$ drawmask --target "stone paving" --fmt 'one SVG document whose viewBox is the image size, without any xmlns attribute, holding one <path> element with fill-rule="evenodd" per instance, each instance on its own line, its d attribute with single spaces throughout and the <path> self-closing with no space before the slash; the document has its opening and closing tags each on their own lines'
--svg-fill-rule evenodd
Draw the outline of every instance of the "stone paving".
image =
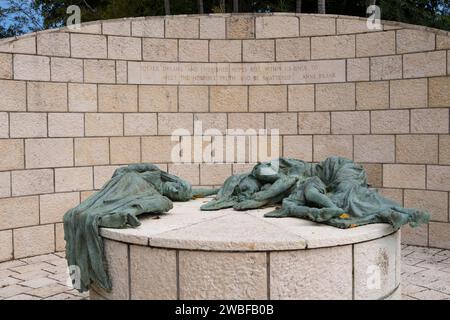
<svg viewBox="0 0 450 320">
<path fill-rule="evenodd" d="M 0 300 L 73 300 L 88 299 L 88 293 L 81 294 L 67 284 L 68 275 L 64 253 L 59 252 L 54 254 L 50 254 L 0 263 Z M 450 300 L 450 250 L 402 245 L 402 298 L 406 300 L 424 300 L 439 299 Z"/>
</svg>

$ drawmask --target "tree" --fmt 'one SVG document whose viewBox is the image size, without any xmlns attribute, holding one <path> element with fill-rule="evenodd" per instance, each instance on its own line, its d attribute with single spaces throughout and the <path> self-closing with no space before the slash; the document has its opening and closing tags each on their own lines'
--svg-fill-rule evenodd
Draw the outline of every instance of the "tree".
<svg viewBox="0 0 450 320">
<path fill-rule="evenodd" d="M 296 11 L 297 13 L 301 13 L 302 11 L 302 0 L 297 0 L 296 3 Z"/>
<path fill-rule="evenodd" d="M 326 12 L 326 1 L 324 0 L 318 0 L 318 12 L 321 14 L 325 14 Z"/>
</svg>

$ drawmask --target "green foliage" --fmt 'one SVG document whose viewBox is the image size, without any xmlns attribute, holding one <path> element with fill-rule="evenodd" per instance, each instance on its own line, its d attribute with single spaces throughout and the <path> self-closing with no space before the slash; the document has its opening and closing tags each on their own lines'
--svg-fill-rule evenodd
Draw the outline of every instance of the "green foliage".
<svg viewBox="0 0 450 320">
<path fill-rule="evenodd" d="M 69 15 L 66 12 L 68 6 L 77 5 L 81 8 L 82 22 L 127 17 L 165 15 L 164 0 L 27 0 L 5 0 L 7 6 L 0 10 L 0 37 L 12 36 L 32 31 L 57 27 L 64 25 Z M 450 4 L 448 0 L 326 0 L 326 12 L 330 14 L 336 14 L 366 17 L 366 9 L 370 4 L 375 3 L 381 7 L 381 19 L 399 21 L 450 30 Z M 297 0 L 239 0 L 239 12 L 295 12 Z M 198 0 L 170 0 L 171 14 L 193 14 L 198 13 Z M 203 0 L 204 13 L 219 12 L 233 12 L 233 0 Z M 317 0 L 302 0 L 302 12 L 307 13 L 317 12 L 318 6 Z M 221 3 L 225 3 L 225 7 L 221 7 Z"/>
</svg>

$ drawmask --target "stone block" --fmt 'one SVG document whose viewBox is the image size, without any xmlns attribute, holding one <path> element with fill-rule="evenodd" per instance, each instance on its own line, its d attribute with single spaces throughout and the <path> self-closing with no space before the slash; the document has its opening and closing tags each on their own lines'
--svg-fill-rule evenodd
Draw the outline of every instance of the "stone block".
<svg viewBox="0 0 450 320">
<path fill-rule="evenodd" d="M 121 20 L 117 20 L 103 21 L 102 24 L 102 33 L 108 35 L 130 36 L 131 34 L 131 24 L 129 19 L 125 19 Z"/>
<path fill-rule="evenodd" d="M 367 25 L 366 20 L 352 19 L 347 19 L 345 17 L 341 18 L 336 19 L 337 34 L 343 34 L 362 33 L 370 32 L 373 30 L 368 29 Z"/>
<path fill-rule="evenodd" d="M 70 112 L 97 112 L 97 85 L 93 84 L 68 84 L 68 106 Z"/>
<path fill-rule="evenodd" d="M 274 86 L 253 86 L 249 87 L 249 112 L 280 112 L 287 111 L 287 86 L 281 85 L 276 85 Z"/>
<path fill-rule="evenodd" d="M 288 111 L 314 111 L 315 98 L 315 94 L 314 85 L 288 85 Z"/>
<path fill-rule="evenodd" d="M 446 166 L 428 165 L 427 168 L 427 188 L 433 190 L 450 191 L 450 166 Z"/>
<path fill-rule="evenodd" d="M 403 55 L 403 78 L 417 78 L 424 77 L 441 76 L 446 75 L 446 51 L 433 51 L 435 52 L 417 53 L 407 54 Z"/>
<path fill-rule="evenodd" d="M 209 106 L 209 90 L 207 86 L 178 86 L 179 104 L 179 112 L 208 112 Z"/>
<path fill-rule="evenodd" d="M 61 193 L 42 195 L 40 197 L 40 223 L 44 224 L 62 222 L 64 214 L 69 210 L 77 206 L 80 202 L 80 196 L 78 192 L 72 192 L 70 193 Z"/>
<path fill-rule="evenodd" d="M 390 135 L 362 135 L 354 137 L 354 162 L 379 163 L 391 163 L 395 161 L 395 137 Z"/>
<path fill-rule="evenodd" d="M 200 164 L 200 185 L 222 185 L 225 180 L 231 175 L 231 164 Z"/>
<path fill-rule="evenodd" d="M 255 135 L 258 133 L 258 129 L 265 127 L 265 120 L 264 113 L 228 113 L 228 129 L 234 130 L 233 132 L 229 131 L 229 134 L 244 135 Z M 247 130 L 251 130 L 247 132 Z"/>
<path fill-rule="evenodd" d="M 40 168 L 63 167 L 72 166 L 74 161 L 73 152 L 73 139 L 67 138 L 54 138 L 50 139 L 30 139 L 25 141 L 26 165 L 27 168 Z"/>
<path fill-rule="evenodd" d="M 411 227 L 408 225 L 404 225 L 401 229 L 402 239 L 402 243 L 411 245 L 422 246 L 428 246 L 428 225 L 421 225 L 415 228 Z"/>
<path fill-rule="evenodd" d="M 110 140 L 111 164 L 120 164 L 139 163 L 141 158 L 140 141 L 140 137 L 111 137 Z"/>
<path fill-rule="evenodd" d="M 13 63 L 12 62 L 12 54 L 0 53 L 0 79 L 12 79 L 13 74 L 12 67 Z"/>
<path fill-rule="evenodd" d="M 24 228 L 18 229 L 14 231 L 14 256 L 16 259 L 21 258 L 54 252 L 55 248 L 54 229 L 53 223 L 48 225 L 44 225 Z"/>
<path fill-rule="evenodd" d="M 134 112 L 138 111 L 138 89 L 136 85 L 98 85 L 98 96 L 99 112 Z"/>
<path fill-rule="evenodd" d="M 437 78 L 432 78 L 428 79 L 429 83 L 429 107 L 450 107 L 450 77 L 439 77 Z"/>
<path fill-rule="evenodd" d="M 152 38 L 148 39 L 143 39 L 143 60 L 152 61 L 177 61 L 178 57 L 178 44 L 177 40 L 173 39 L 157 39 Z"/>
<path fill-rule="evenodd" d="M 389 108 L 389 82 L 385 81 L 381 81 L 377 82 L 360 82 L 356 84 L 356 109 L 360 110 L 364 110 L 385 109 Z"/>
<path fill-rule="evenodd" d="M 411 133 L 449 133 L 449 113 L 447 109 L 418 109 L 416 110 L 411 110 Z"/>
<path fill-rule="evenodd" d="M 316 111 L 343 110 L 355 110 L 355 83 L 346 83 L 338 84 L 320 84 L 316 85 Z"/>
<path fill-rule="evenodd" d="M 171 135 L 176 133 L 179 135 L 185 135 L 193 133 L 193 115 L 190 113 L 179 113 L 175 114 L 171 113 L 158 113 L 158 135 Z"/>
<path fill-rule="evenodd" d="M 404 206 L 408 208 L 415 208 L 427 211 L 430 213 L 432 221 L 437 221 L 448 222 L 448 193 L 446 192 L 433 191 L 423 190 L 404 190 Z"/>
<path fill-rule="evenodd" d="M 79 26 L 79 28 L 69 29 L 71 28 L 66 28 L 66 32 L 82 33 L 93 34 L 101 34 L 101 30 L 102 28 L 101 23 L 97 22 L 92 22 L 90 23 L 84 23 Z"/>
<path fill-rule="evenodd" d="M 380 32 L 366 33 L 356 35 L 356 55 L 359 57 L 367 57 L 387 55 L 392 55 L 396 53 L 396 40 L 395 31 L 388 31 L 384 32 Z"/>
<path fill-rule="evenodd" d="M 5 111 L 26 111 L 26 82 L 16 81 L 0 80 L 0 92 L 2 92 L 2 98 L 0 101 L 0 110 Z"/>
<path fill-rule="evenodd" d="M 299 134 L 330 134 L 331 122 L 330 112 L 299 112 L 298 116 L 298 120 L 299 126 L 298 128 Z"/>
<path fill-rule="evenodd" d="M 156 113 L 125 113 L 124 116 L 124 135 L 129 136 L 154 135 L 158 134 L 157 133 L 157 117 Z"/>
<path fill-rule="evenodd" d="M 199 185 L 200 183 L 200 174 L 199 165 L 197 164 L 169 164 L 168 167 L 168 171 L 169 173 L 177 176 L 188 181 L 192 185 Z"/>
<path fill-rule="evenodd" d="M 9 126 L 9 117 L 7 112 L 0 112 L 0 138 L 8 138 L 10 129 Z"/>
<path fill-rule="evenodd" d="M 75 164 L 77 166 L 87 166 L 96 165 L 109 164 L 109 142 L 108 138 L 78 138 L 74 140 Z"/>
<path fill-rule="evenodd" d="M 398 135 L 396 138 L 396 161 L 402 163 L 415 163 L 434 164 L 438 163 L 438 136 L 434 135 L 416 135 Z"/>
<path fill-rule="evenodd" d="M 111 282 L 112 288 L 114 288 L 110 293 L 94 286 L 94 290 L 108 300 L 128 300 L 130 291 L 129 286 L 129 264 L 128 245 L 123 243 L 118 242 L 105 239 L 104 244 L 105 259 L 108 266 L 108 271 Z"/>
<path fill-rule="evenodd" d="M 310 60 L 310 42 L 309 38 L 292 38 L 288 39 L 276 39 L 276 61 L 289 61 Z"/>
<path fill-rule="evenodd" d="M 237 40 L 211 40 L 209 44 L 209 58 L 211 62 L 240 62 L 242 58 L 242 45 L 241 41 Z"/>
<path fill-rule="evenodd" d="M 297 135 L 299 136 L 283 136 L 283 157 L 287 157 L 291 158 L 300 159 L 306 161 L 312 161 L 313 157 L 313 149 L 312 151 L 313 141 L 312 136 L 307 135 L 303 136 Z"/>
<path fill-rule="evenodd" d="M 390 102 L 391 108 L 422 108 L 428 106 L 428 84 L 427 79 L 412 79 L 410 80 L 396 80 L 390 82 Z"/>
<path fill-rule="evenodd" d="M 260 17 L 256 17 L 255 20 L 256 38 L 271 38 L 294 37 L 299 37 L 299 21 L 298 17 L 292 16 L 262 16 Z"/>
<path fill-rule="evenodd" d="M 383 187 L 402 188 L 425 189 L 425 165 L 398 164 L 384 164 L 383 167 Z"/>
<path fill-rule="evenodd" d="M 130 245 L 130 284 L 133 289 L 131 293 L 131 299 L 141 299 L 145 300 L 152 299 L 177 299 L 177 271 L 176 250 L 168 250 L 152 248 L 143 246 Z"/>
<path fill-rule="evenodd" d="M 176 86 L 154 86 L 141 85 L 139 88 L 139 112 L 176 112 L 178 107 L 177 106 L 178 95 Z"/>
<path fill-rule="evenodd" d="M 116 83 L 119 84 L 127 84 L 128 82 L 128 70 L 127 61 L 123 61 L 119 60 L 117 61 L 116 62 Z"/>
<path fill-rule="evenodd" d="M 135 60 L 141 60 L 142 55 L 141 48 L 142 50 L 141 38 L 124 37 L 120 37 L 110 36 L 108 39 L 108 59 Z"/>
<path fill-rule="evenodd" d="M 73 137 L 84 136 L 84 115 L 80 113 L 48 113 L 48 131 L 49 137 Z"/>
<path fill-rule="evenodd" d="M 159 163 L 165 163 L 176 162 L 172 160 L 172 153 L 175 153 L 177 157 L 179 154 L 179 148 L 176 147 L 179 141 L 171 141 L 171 136 L 155 136 L 151 137 L 142 137 L 142 162 Z"/>
<path fill-rule="evenodd" d="M 203 132 L 204 135 L 220 135 L 225 134 L 227 128 L 227 113 L 198 113 L 194 115 L 194 134 L 196 135 L 200 134 L 197 132 Z M 200 123 L 202 127 L 199 127 Z M 197 129 L 201 128 L 201 130 Z"/>
<path fill-rule="evenodd" d="M 210 88 L 210 112 L 246 112 L 248 105 L 248 88 L 245 86 L 214 86 Z"/>
<path fill-rule="evenodd" d="M 334 18 L 314 16 L 305 15 L 299 17 L 300 21 L 300 36 L 315 36 L 332 35 L 336 34 L 336 19 Z"/>
<path fill-rule="evenodd" d="M 372 187 L 378 187 L 382 186 L 382 165 L 380 164 L 368 163 L 364 163 L 360 165 L 362 165 L 366 173 L 367 177 L 368 185 Z"/>
<path fill-rule="evenodd" d="M 107 57 L 107 38 L 102 35 L 73 34 L 71 34 L 71 57 L 83 58 L 104 59 L 108 58 Z"/>
<path fill-rule="evenodd" d="M 112 177 L 116 169 L 117 169 L 121 166 L 97 166 L 95 167 L 94 168 L 94 187 L 96 190 L 101 189 L 103 185 L 109 181 Z M 81 194 L 83 195 L 83 191 Z"/>
<path fill-rule="evenodd" d="M 243 62 L 267 62 L 275 60 L 275 45 L 274 40 L 243 40 Z"/>
<path fill-rule="evenodd" d="M 20 196 L 40 194 L 50 193 L 54 192 L 54 178 L 52 169 L 45 169 L 41 170 L 30 170 L 12 171 L 12 196 Z"/>
<path fill-rule="evenodd" d="M 450 49 L 450 36 L 448 36 L 437 34 L 436 37 L 436 48 L 437 50 L 446 49 Z"/>
<path fill-rule="evenodd" d="M 84 60 L 84 81 L 88 83 L 116 83 L 115 66 L 115 61 L 109 60 Z"/>
<path fill-rule="evenodd" d="M 19 80 L 27 80 L 46 81 L 50 81 L 50 58 L 42 56 L 20 55 L 14 55 L 14 79 Z"/>
<path fill-rule="evenodd" d="M 397 271 L 400 275 L 400 270 L 396 269 L 400 267 L 400 262 L 396 262 L 397 254 L 397 248 L 400 241 L 399 233 L 396 233 L 373 241 L 362 243 L 354 244 L 354 265 L 358 267 L 355 268 L 354 281 L 355 299 L 359 300 L 368 299 L 378 299 L 388 294 L 395 289 L 400 279 L 396 279 Z"/>
<path fill-rule="evenodd" d="M 0 230 L 24 227 L 25 226 L 30 226 L 39 224 L 39 201 L 38 196 L 30 196 L 26 197 L 20 197 L 0 199 Z"/>
<path fill-rule="evenodd" d="M 11 195 L 11 173 L 9 172 L 0 172 L 0 198 L 10 197 Z"/>
<path fill-rule="evenodd" d="M 401 205 L 403 205 L 403 189 L 382 188 L 377 188 L 378 193 L 382 195 L 384 197 L 386 197 L 396 202 Z"/>
<path fill-rule="evenodd" d="M 28 94 L 28 111 L 35 111 L 62 112 L 67 111 L 68 106 L 67 97 L 67 84 L 63 83 L 30 82 L 28 85 L 27 96 Z"/>
<path fill-rule="evenodd" d="M 369 111 L 351 111 L 347 112 L 331 112 L 331 134 L 363 134 L 370 133 L 370 115 Z"/>
<path fill-rule="evenodd" d="M 63 168 L 55 169 L 55 192 L 66 192 L 86 190 L 93 190 L 93 172 L 92 167 L 82 167 L 80 168 Z"/>
<path fill-rule="evenodd" d="M 180 298 L 183 299 L 255 299 L 267 299 L 267 273 L 266 269 L 267 263 L 265 253 L 230 253 L 224 254 L 220 252 L 184 251 L 180 251 L 179 258 L 179 276 Z"/>
<path fill-rule="evenodd" d="M 341 36 L 335 36 L 315 37 L 311 38 L 311 59 L 328 59 L 347 58 L 351 58 L 355 57 L 355 35 L 343 35 Z"/>
<path fill-rule="evenodd" d="M 429 225 L 429 246 L 434 247 L 448 249 L 450 248 L 450 224 L 448 223 L 432 222 Z"/>
<path fill-rule="evenodd" d="M 369 58 L 357 58 L 353 59 L 347 59 L 347 80 L 350 81 L 369 81 L 370 79 L 370 63 Z"/>
<path fill-rule="evenodd" d="M 17 139 L 10 139 L 8 140 L 4 139 L 0 141 L 0 154 L 2 154 L 2 157 L 0 157 L 0 170 L 5 170 L 24 169 L 24 149 L 23 144 L 24 146 L 23 140 Z"/>
<path fill-rule="evenodd" d="M 371 80 L 381 80 L 398 79 L 402 79 L 402 56 L 397 55 L 395 56 L 388 56 L 374 57 L 370 59 Z"/>
<path fill-rule="evenodd" d="M 11 260 L 13 259 L 13 235 L 12 230 L 7 230 L 5 231 L 1 231 L 0 234 L 0 243 L 1 241 L 2 245 L 0 248 L 0 262 Z"/>
<path fill-rule="evenodd" d="M 36 54 L 36 38 L 33 36 L 29 36 L 27 37 L 23 37 L 15 40 L 9 41 L 3 42 L 5 43 L 0 44 L 0 52 L 16 53 L 29 54 Z"/>
<path fill-rule="evenodd" d="M 200 17 L 200 38 L 205 39 L 225 39 L 226 36 L 225 17 L 214 17 L 209 16 L 205 17 Z"/>
<path fill-rule="evenodd" d="M 435 49 L 435 33 L 431 32 L 419 30 L 407 29 L 403 29 L 396 31 L 397 49 L 397 53 L 405 53 L 427 51 L 431 51 Z"/>
<path fill-rule="evenodd" d="M 79 59 L 59 58 L 51 57 L 51 77 L 52 81 L 67 82 L 83 82 L 83 60 Z"/>
<path fill-rule="evenodd" d="M 43 137 L 47 137 L 47 115 L 44 113 L 10 113 L 10 138 L 20 138 Z"/>
<path fill-rule="evenodd" d="M 273 129 L 277 129 L 279 132 L 279 134 L 297 134 L 297 118 L 298 118 L 296 113 L 266 113 L 266 129 L 270 130 Z"/>
<path fill-rule="evenodd" d="M 351 159 L 353 158 L 353 141 L 352 136 L 348 135 L 320 135 L 314 136 L 313 147 L 313 155 L 314 153 L 313 161 L 321 161 L 325 159 L 330 156 L 339 156 Z"/>
<path fill-rule="evenodd" d="M 123 136 L 123 115 L 121 114 L 101 113 L 97 114 L 93 113 L 86 113 L 85 116 L 85 132 L 86 136 Z"/>
<path fill-rule="evenodd" d="M 53 32 L 49 33 L 43 33 L 37 34 L 37 55 L 56 56 L 61 56 L 66 57 L 70 56 L 69 34 L 60 32 Z"/>
<path fill-rule="evenodd" d="M 164 38 L 164 19 L 162 18 L 152 17 L 148 19 L 137 20 L 131 21 L 132 32 L 132 36 L 141 37 Z"/>
<path fill-rule="evenodd" d="M 344 299 L 348 300 L 352 299 L 352 246 L 342 246 L 335 248 L 324 248 L 308 250 L 287 251 L 273 252 L 270 255 L 270 299 L 302 299 L 302 297 L 307 297 L 311 299 Z"/>
<path fill-rule="evenodd" d="M 254 17 L 242 16 L 232 16 L 226 18 L 226 30 L 228 39 L 247 39 L 255 37 L 255 22 Z"/>
<path fill-rule="evenodd" d="M 179 17 L 174 18 L 165 18 L 165 38 L 199 38 L 199 18 Z"/>
<path fill-rule="evenodd" d="M 63 225 L 62 223 L 58 223 L 56 224 L 55 225 L 55 250 L 58 251 L 64 251 L 66 246 L 66 245 L 64 237 L 64 230 Z"/>
<path fill-rule="evenodd" d="M 439 138 L 439 163 L 442 164 L 450 165 L 450 135 L 440 135 Z"/>
<path fill-rule="evenodd" d="M 388 110 L 384 111 L 371 111 L 371 129 L 372 133 L 379 134 L 407 133 L 409 133 L 409 110 Z"/>
<path fill-rule="evenodd" d="M 207 62 L 209 58 L 209 49 L 208 40 L 179 40 L 179 61 L 188 62 Z"/>
</svg>

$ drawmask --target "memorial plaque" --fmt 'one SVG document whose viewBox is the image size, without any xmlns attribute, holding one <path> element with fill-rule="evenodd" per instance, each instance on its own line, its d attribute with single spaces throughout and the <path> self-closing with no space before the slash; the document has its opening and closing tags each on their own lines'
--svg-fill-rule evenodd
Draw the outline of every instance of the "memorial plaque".
<svg viewBox="0 0 450 320">
<path fill-rule="evenodd" d="M 259 63 L 172 63 L 150 62 L 129 62 L 128 69 L 128 78 L 130 84 L 160 84 L 183 85 L 250 85 L 283 84 L 321 83 L 338 82 L 345 82 L 345 60 L 325 60 L 323 61 L 291 62 Z"/>
</svg>

